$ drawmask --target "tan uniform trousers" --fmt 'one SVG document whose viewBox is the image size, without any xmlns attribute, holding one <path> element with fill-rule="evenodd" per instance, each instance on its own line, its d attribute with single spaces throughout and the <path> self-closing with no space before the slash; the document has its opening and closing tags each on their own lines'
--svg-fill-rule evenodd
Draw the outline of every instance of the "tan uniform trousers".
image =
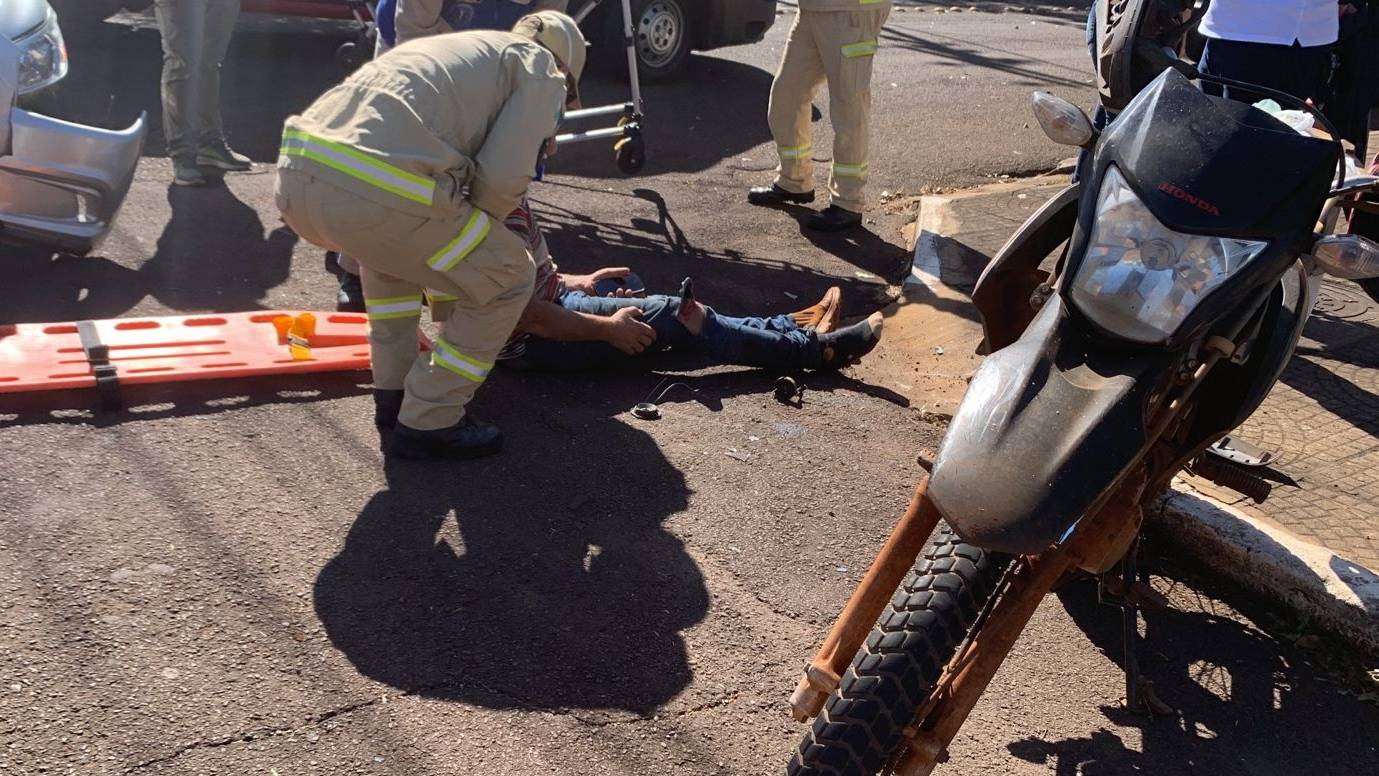
<svg viewBox="0 0 1379 776">
<path fill-rule="evenodd" d="M 814 191 L 810 117 L 812 101 L 820 86 L 827 81 L 831 119 L 834 130 L 833 163 L 829 183 L 832 204 L 860 214 L 866 206 L 863 193 L 868 172 L 870 99 L 870 79 L 880 31 L 889 13 L 889 8 L 860 11 L 799 11 L 788 37 L 786 50 L 769 94 L 768 120 L 780 160 L 776 182 L 782 189 L 797 193 Z"/>
<path fill-rule="evenodd" d="M 349 254 L 359 260 L 368 316 L 375 388 L 406 391 L 398 421 L 412 429 L 431 430 L 452 426 L 463 417 L 465 407 L 493 367 L 494 360 L 516 325 L 532 293 L 535 267 L 523 241 L 504 227 L 501 222 L 468 205 L 453 217 L 423 217 L 383 207 L 375 200 L 293 169 L 279 169 L 276 197 L 285 221 L 302 237 L 326 249 Z M 447 313 L 433 352 L 420 355 L 417 336 L 425 292 L 445 301 Z"/>
<path fill-rule="evenodd" d="M 162 37 L 163 61 L 161 88 L 163 127 L 169 155 L 175 159 L 191 160 L 196 155 L 198 147 L 217 146 L 224 141 L 220 104 L 220 83 L 221 69 L 240 11 L 240 0 L 155 0 L 155 14 Z"/>
</svg>

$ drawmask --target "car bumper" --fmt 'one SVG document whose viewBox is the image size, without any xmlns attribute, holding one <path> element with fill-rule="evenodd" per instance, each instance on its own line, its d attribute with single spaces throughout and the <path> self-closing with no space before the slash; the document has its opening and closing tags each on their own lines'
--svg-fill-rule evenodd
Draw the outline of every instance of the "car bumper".
<svg viewBox="0 0 1379 776">
<path fill-rule="evenodd" d="M 696 35 L 695 48 L 700 50 L 760 41 L 776 20 L 776 0 L 711 0 L 705 3 L 705 13 Z"/>
</svg>

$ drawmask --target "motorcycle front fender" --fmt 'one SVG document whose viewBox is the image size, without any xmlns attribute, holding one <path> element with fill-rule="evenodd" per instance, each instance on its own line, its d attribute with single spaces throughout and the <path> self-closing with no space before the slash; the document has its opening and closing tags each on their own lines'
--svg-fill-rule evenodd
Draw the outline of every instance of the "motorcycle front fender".
<svg viewBox="0 0 1379 776">
<path fill-rule="evenodd" d="M 928 493 L 947 521 L 964 539 L 983 548 L 1013 554 L 1036 554 L 1055 544 L 1140 457 L 1147 446 L 1146 411 L 1150 395 L 1169 373 L 1178 357 L 1171 353 L 1113 349 L 1093 339 L 1069 318 L 1060 295 L 1051 297 L 1018 340 L 988 357 L 975 374 L 951 424 L 932 469 Z"/>
</svg>

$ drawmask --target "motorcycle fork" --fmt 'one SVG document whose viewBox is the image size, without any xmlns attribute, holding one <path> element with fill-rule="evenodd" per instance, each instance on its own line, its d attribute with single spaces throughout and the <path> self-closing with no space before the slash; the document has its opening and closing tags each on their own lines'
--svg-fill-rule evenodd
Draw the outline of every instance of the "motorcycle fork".
<svg viewBox="0 0 1379 776">
<path fill-rule="evenodd" d="M 828 697 L 838 686 L 842 676 L 895 591 L 909 571 L 940 519 L 939 511 L 927 496 L 928 475 L 920 480 L 908 507 L 832 627 L 814 659 L 806 669 L 790 699 L 792 715 L 798 722 L 804 722 L 817 715 Z"/>
<path fill-rule="evenodd" d="M 1043 600 L 1066 571 L 1105 565 L 1107 555 L 1122 553 L 1128 537 L 1138 533 L 1139 502 L 1145 480 L 1141 475 L 1123 482 L 1092 518 L 1079 527 L 1069 541 L 1036 556 L 1023 556 L 1014 560 L 978 626 L 950 662 L 930 694 L 929 700 L 916 714 L 916 723 L 905 731 L 910 743 L 893 756 L 886 772 L 906 776 L 925 776 L 947 759 L 947 749 Z"/>
</svg>

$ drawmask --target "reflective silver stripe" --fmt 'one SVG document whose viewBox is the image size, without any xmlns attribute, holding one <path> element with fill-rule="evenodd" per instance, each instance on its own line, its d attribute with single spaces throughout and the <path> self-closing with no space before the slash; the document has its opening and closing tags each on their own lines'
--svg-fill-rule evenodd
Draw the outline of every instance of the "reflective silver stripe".
<svg viewBox="0 0 1379 776">
<path fill-rule="evenodd" d="M 486 238 L 492 221 L 487 214 L 476 208 L 466 224 L 458 236 L 433 256 L 427 263 L 433 269 L 444 272 L 450 270 L 471 253 Z"/>
<path fill-rule="evenodd" d="M 435 341 L 437 346 L 432 352 L 432 364 L 448 370 L 474 382 L 482 382 L 487 376 L 493 367 L 493 363 L 486 363 L 470 357 L 464 354 L 440 338 Z"/>
<path fill-rule="evenodd" d="M 303 132 L 288 130 L 284 135 L 280 151 L 285 156 L 296 156 L 310 159 L 400 196 L 427 205 L 432 204 L 435 187 L 435 182 L 372 158 L 358 150 L 342 144 L 318 138 Z"/>
<path fill-rule="evenodd" d="M 423 306 L 421 296 L 414 297 L 397 297 L 379 300 L 365 300 L 367 315 L 372 320 L 379 320 L 420 316 Z"/>
</svg>

